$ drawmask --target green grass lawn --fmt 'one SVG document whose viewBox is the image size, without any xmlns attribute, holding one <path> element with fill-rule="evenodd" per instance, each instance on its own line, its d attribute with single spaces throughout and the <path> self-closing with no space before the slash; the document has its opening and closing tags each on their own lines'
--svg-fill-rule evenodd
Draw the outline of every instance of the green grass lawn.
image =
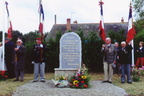
<svg viewBox="0 0 144 96">
<path fill-rule="evenodd" d="M 141 77 L 141 80 L 138 82 L 133 82 L 133 84 L 127 84 L 129 83 L 121 84 L 120 81 L 120 75 L 116 75 L 116 73 L 113 77 L 113 83 L 114 85 L 122 88 L 131 96 L 144 96 L 144 77 Z M 24 82 L 13 82 L 14 79 L 8 79 L 5 81 L 0 81 L 0 96 L 11 96 L 12 94 L 17 88 L 18 87 L 26 83 L 31 81 L 32 79 L 33 81 L 33 74 L 25 74 L 25 75 L 24 79 L 25 78 Z M 91 81 L 102 80 L 103 80 L 103 73 L 92 73 L 88 74 L 91 76 Z M 46 80 L 51 80 L 49 79 L 54 78 L 54 73 L 47 73 L 45 74 Z"/>
</svg>

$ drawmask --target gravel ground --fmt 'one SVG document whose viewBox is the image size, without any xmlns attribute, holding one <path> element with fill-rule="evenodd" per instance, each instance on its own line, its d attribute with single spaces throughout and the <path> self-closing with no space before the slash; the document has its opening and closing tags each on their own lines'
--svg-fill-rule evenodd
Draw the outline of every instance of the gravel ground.
<svg viewBox="0 0 144 96">
<path fill-rule="evenodd" d="M 56 88 L 52 82 L 52 81 L 49 80 L 44 83 L 42 82 L 37 82 L 33 83 L 31 80 L 30 82 L 23 85 L 17 88 L 16 92 L 13 92 L 15 93 L 11 96 L 128 96 L 128 95 L 125 91 L 124 89 L 118 87 L 113 85 L 114 84 L 105 83 L 101 83 L 101 81 L 91 81 L 91 88 L 85 89 L 81 89 L 65 88 Z"/>
</svg>

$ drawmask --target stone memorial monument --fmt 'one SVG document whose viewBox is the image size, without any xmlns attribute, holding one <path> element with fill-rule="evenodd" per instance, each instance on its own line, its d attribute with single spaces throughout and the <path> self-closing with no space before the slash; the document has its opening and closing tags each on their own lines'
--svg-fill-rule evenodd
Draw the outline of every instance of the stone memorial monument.
<svg viewBox="0 0 144 96">
<path fill-rule="evenodd" d="M 66 77 L 70 75 L 74 75 L 77 70 L 81 68 L 82 59 L 81 61 L 82 54 L 81 51 L 82 51 L 81 44 L 81 39 L 76 33 L 72 32 L 69 33 L 66 33 L 61 37 L 60 42 L 60 50 L 59 59 L 60 61 L 59 68 L 55 68 L 55 77 L 62 76 L 66 76 Z"/>
</svg>

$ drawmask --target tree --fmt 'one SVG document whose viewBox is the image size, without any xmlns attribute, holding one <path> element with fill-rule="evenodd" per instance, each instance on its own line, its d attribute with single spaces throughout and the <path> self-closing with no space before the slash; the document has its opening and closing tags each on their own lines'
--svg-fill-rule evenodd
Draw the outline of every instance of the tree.
<svg viewBox="0 0 144 96">
<path fill-rule="evenodd" d="M 15 43 L 19 37 L 21 39 L 24 39 L 22 38 L 23 36 L 23 35 L 20 31 L 16 30 L 15 29 L 12 33 L 12 41 Z"/>
<path fill-rule="evenodd" d="M 143 30 L 144 28 L 144 5 L 143 7 L 144 3 L 144 0 L 131 0 L 133 1 L 133 5 L 134 7 L 133 6 L 135 13 L 136 19 L 135 28 L 136 26 L 136 31 L 139 32 Z"/>
<path fill-rule="evenodd" d="M 136 16 L 139 20 L 144 19 L 144 5 L 143 7 L 144 3 L 144 0 L 132 0 L 133 2 L 134 7 L 134 11 L 137 13 L 135 14 Z"/>
</svg>

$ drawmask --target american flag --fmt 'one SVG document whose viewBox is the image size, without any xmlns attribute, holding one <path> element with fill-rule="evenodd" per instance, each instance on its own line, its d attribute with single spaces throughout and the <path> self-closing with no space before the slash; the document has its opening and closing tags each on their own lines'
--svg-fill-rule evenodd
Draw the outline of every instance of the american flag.
<svg viewBox="0 0 144 96">
<path fill-rule="evenodd" d="M 103 4 L 105 4 L 101 1 L 99 2 L 100 6 L 100 17 L 101 17 L 99 29 L 100 33 L 99 34 L 102 40 L 105 41 L 106 37 L 104 27 L 103 12 Z"/>
</svg>

